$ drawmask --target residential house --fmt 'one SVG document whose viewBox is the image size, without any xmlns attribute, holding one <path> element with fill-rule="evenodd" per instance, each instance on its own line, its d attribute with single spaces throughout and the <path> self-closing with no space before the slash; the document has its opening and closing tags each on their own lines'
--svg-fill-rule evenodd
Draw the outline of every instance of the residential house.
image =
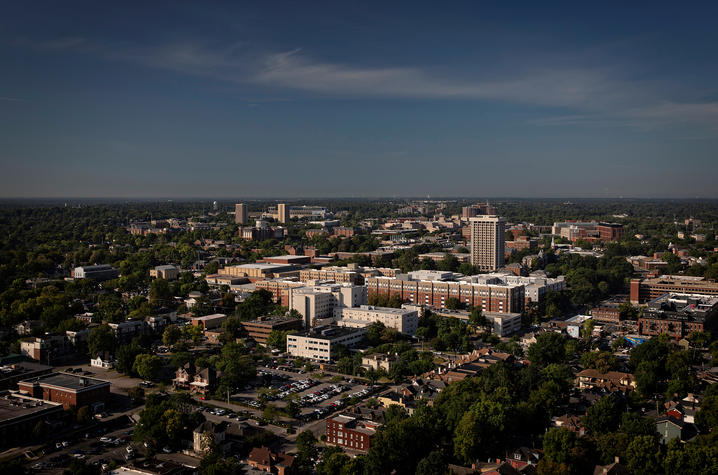
<svg viewBox="0 0 718 475">
<path fill-rule="evenodd" d="M 268 448 L 263 446 L 253 448 L 248 457 L 248 464 L 255 469 L 279 475 L 291 475 L 294 471 L 294 465 L 295 457 L 286 454 L 282 452 L 278 453 L 273 452 Z"/>
<path fill-rule="evenodd" d="M 593 369 L 585 369 L 577 374 L 577 378 L 576 382 L 580 390 L 599 388 L 612 392 L 619 391 L 625 393 L 629 392 L 635 389 L 637 385 L 634 374 L 615 371 L 610 371 L 605 373 L 601 373 L 597 370 Z"/>
<path fill-rule="evenodd" d="M 26 320 L 14 326 L 14 328 L 18 335 L 23 336 L 31 335 L 33 331 L 42 327 L 42 320 Z"/>
<path fill-rule="evenodd" d="M 678 437 L 680 441 L 685 442 L 689 441 L 695 438 L 698 434 L 697 428 L 694 424 L 688 423 L 669 416 L 660 418 L 656 422 L 656 430 L 660 435 L 662 443 L 666 444 L 671 440 Z"/>
<path fill-rule="evenodd" d="M 506 462 L 514 468 L 520 470 L 529 465 L 537 465 L 543 454 L 541 450 L 524 447 L 520 447 L 507 454 Z"/>
<path fill-rule="evenodd" d="M 114 368 L 114 359 L 105 355 L 105 356 L 99 354 L 96 358 L 92 358 L 90 362 L 92 367 L 95 367 L 105 369 L 110 369 Z"/>
<path fill-rule="evenodd" d="M 565 414 L 560 416 L 554 420 L 554 425 L 557 427 L 563 427 L 575 433 L 580 436 L 585 435 L 586 431 L 584 425 L 583 427 L 582 419 L 580 416 Z"/>
<path fill-rule="evenodd" d="M 207 395 L 215 390 L 217 386 L 217 375 L 215 370 L 211 368 L 196 368 L 193 363 L 188 363 L 177 369 L 173 383 L 174 389 L 188 390 L 193 394 Z"/>
<path fill-rule="evenodd" d="M 624 465 L 620 463 L 618 457 L 616 457 L 614 462 L 610 464 L 602 466 L 598 464 L 594 469 L 593 475 L 630 475 L 630 470 Z"/>
</svg>

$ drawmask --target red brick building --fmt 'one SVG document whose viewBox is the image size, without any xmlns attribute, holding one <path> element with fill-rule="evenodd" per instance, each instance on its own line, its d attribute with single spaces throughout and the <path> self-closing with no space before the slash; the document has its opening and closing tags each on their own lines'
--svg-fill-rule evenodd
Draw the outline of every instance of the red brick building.
<svg viewBox="0 0 718 475">
<path fill-rule="evenodd" d="M 597 230 L 599 234 L 599 238 L 603 241 L 618 241 L 622 239 L 623 233 L 623 227 L 621 224 L 613 223 L 598 223 Z"/>
<path fill-rule="evenodd" d="M 436 308 L 445 308 L 445 301 L 452 296 L 468 306 L 481 306 L 484 312 L 509 313 L 520 313 L 524 310 L 525 296 L 525 289 L 523 285 L 512 285 L 484 284 L 454 281 L 414 281 L 383 277 L 366 278 L 369 297 L 376 296 L 398 296 L 402 301 L 414 304 L 427 305 Z"/>
<path fill-rule="evenodd" d="M 26 393 L 35 398 L 53 402 L 61 403 L 66 410 L 72 407 L 92 406 L 97 403 L 105 403 L 109 397 L 111 382 L 68 373 L 53 373 L 18 382 L 19 390 Z"/>
<path fill-rule="evenodd" d="M 707 280 L 702 277 L 669 275 L 665 275 L 651 279 L 632 279 L 630 283 L 630 301 L 634 304 L 641 304 L 659 297 L 667 293 L 697 294 L 706 295 L 718 296 L 718 282 L 711 280 Z"/>
<path fill-rule="evenodd" d="M 369 451 L 372 437 L 381 424 L 346 415 L 339 415 L 326 419 L 325 431 L 326 443 L 365 453 Z"/>
<path fill-rule="evenodd" d="M 705 331 L 707 325 L 714 323 L 718 309 L 718 297 L 680 294 L 666 294 L 649 302 L 638 322 L 640 335 L 657 336 L 665 333 L 677 340 L 688 336 L 693 332 Z"/>
<path fill-rule="evenodd" d="M 620 311 L 618 306 L 609 306 L 605 305 L 603 306 L 594 307 L 591 311 L 591 315 L 593 319 L 600 322 L 611 323 L 620 323 Z"/>
</svg>

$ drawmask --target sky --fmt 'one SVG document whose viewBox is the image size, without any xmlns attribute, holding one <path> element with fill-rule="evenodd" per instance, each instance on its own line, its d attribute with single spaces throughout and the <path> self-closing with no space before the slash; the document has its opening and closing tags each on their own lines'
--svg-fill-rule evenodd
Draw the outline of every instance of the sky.
<svg viewBox="0 0 718 475">
<path fill-rule="evenodd" d="M 255 2 L 42 2 L 5 2 L 0 21 L 0 197 L 254 198 L 444 196 L 717 198 L 718 187 L 718 2 L 461 2 L 303 2 Z"/>
</svg>

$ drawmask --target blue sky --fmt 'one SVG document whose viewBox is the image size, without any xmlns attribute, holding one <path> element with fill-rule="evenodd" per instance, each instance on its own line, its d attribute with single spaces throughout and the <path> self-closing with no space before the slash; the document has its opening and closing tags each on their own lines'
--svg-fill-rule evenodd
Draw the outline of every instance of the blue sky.
<svg viewBox="0 0 718 475">
<path fill-rule="evenodd" d="M 510 7 L 484 2 L 291 2 L 7 2 L 0 23 L 0 197 L 288 197 L 359 196 L 718 197 L 718 2 L 629 2 L 513 2 Z"/>
</svg>

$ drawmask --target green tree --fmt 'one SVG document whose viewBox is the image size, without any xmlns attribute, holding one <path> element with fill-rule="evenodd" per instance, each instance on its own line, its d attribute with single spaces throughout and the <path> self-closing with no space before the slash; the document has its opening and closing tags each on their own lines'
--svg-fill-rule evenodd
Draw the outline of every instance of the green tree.
<svg viewBox="0 0 718 475">
<path fill-rule="evenodd" d="M 661 461 L 662 457 L 658 443 L 657 438 L 653 436 L 638 436 L 631 441 L 628 446 L 626 455 L 628 468 L 636 475 L 651 475 L 662 472 L 663 467 Z"/>
<path fill-rule="evenodd" d="M 597 434 L 614 431 L 618 429 L 621 419 L 623 407 L 612 392 L 602 398 L 596 403 L 588 409 L 586 415 L 583 419 L 583 424 L 590 433 Z"/>
<path fill-rule="evenodd" d="M 109 325 L 104 324 L 99 326 L 98 326 L 91 330 L 88 336 L 88 348 L 90 356 L 94 358 L 105 352 L 113 353 L 115 349 L 116 341 L 114 333 Z"/>
<path fill-rule="evenodd" d="M 319 475 L 335 475 L 343 473 L 343 468 L 349 463 L 350 459 L 340 448 L 329 448 L 324 450 L 323 457 L 320 463 L 317 464 L 316 469 L 316 473 Z"/>
<path fill-rule="evenodd" d="M 159 306 L 167 305 L 171 302 L 172 296 L 168 282 L 164 279 L 158 278 L 153 280 L 150 284 L 149 298 L 152 305 Z"/>
<path fill-rule="evenodd" d="M 574 451 L 578 444 L 576 435 L 571 431 L 565 428 L 551 428 L 546 433 L 543 440 L 543 450 L 546 459 L 557 464 L 565 464 L 570 466 L 573 463 Z"/>
<path fill-rule="evenodd" d="M 129 345 L 123 345 L 117 348 L 116 355 L 115 369 L 121 373 L 128 374 L 132 372 L 135 359 L 137 355 L 143 353 L 143 349 L 134 343 Z"/>
<path fill-rule="evenodd" d="M 697 411 L 695 415 L 695 421 L 698 426 L 704 430 L 708 431 L 709 430 L 715 432 L 718 428 L 718 394 L 706 395 L 701 404 L 700 410 Z"/>
<path fill-rule="evenodd" d="M 170 325 L 165 328 L 163 334 L 162 339 L 165 346 L 171 347 L 179 341 L 182 336 L 182 332 L 177 325 Z"/>
<path fill-rule="evenodd" d="M 282 352 L 286 352 L 287 339 L 287 335 L 295 332 L 291 331 L 272 330 L 270 334 L 268 335 L 266 345 L 271 348 L 278 350 Z"/>
<path fill-rule="evenodd" d="M 489 455 L 499 448 L 502 442 L 500 435 L 504 432 L 507 425 L 511 409 L 509 397 L 505 392 L 497 391 L 491 398 L 483 397 L 471 406 L 469 410 L 461 419 L 454 433 L 454 450 L 456 455 L 468 463 L 477 458 Z"/>
<path fill-rule="evenodd" d="M 196 345 L 202 342 L 204 338 L 202 331 L 198 326 L 192 325 L 184 325 L 181 330 L 182 332 L 182 337 L 185 341 L 190 342 Z"/>
<path fill-rule="evenodd" d="M 416 475 L 438 475 L 446 473 L 448 469 L 448 464 L 442 452 L 438 450 L 434 450 L 425 457 L 420 460 L 416 469 Z"/>
<path fill-rule="evenodd" d="M 553 363 L 562 363 L 565 359 L 564 337 L 560 334 L 552 332 L 546 332 L 537 336 L 537 341 L 529 346 L 527 355 L 529 360 L 540 367 Z"/>
<path fill-rule="evenodd" d="M 256 366 L 253 359 L 247 354 L 247 350 L 244 345 L 236 343 L 230 343 L 223 346 L 221 356 L 217 364 L 217 369 L 222 372 L 218 389 L 221 394 L 225 394 L 229 391 L 230 393 L 245 386 L 248 382 L 256 376 Z"/>
<path fill-rule="evenodd" d="M 297 468 L 300 473 L 311 473 L 314 466 L 314 462 L 317 458 L 316 439 L 311 431 L 305 430 L 298 435 L 296 440 L 297 452 L 296 460 Z"/>
<path fill-rule="evenodd" d="M 131 370 L 145 380 L 151 380 L 155 379 L 162 365 L 162 359 L 155 355 L 143 354 L 145 353 L 136 355 L 134 363 Z"/>
</svg>

